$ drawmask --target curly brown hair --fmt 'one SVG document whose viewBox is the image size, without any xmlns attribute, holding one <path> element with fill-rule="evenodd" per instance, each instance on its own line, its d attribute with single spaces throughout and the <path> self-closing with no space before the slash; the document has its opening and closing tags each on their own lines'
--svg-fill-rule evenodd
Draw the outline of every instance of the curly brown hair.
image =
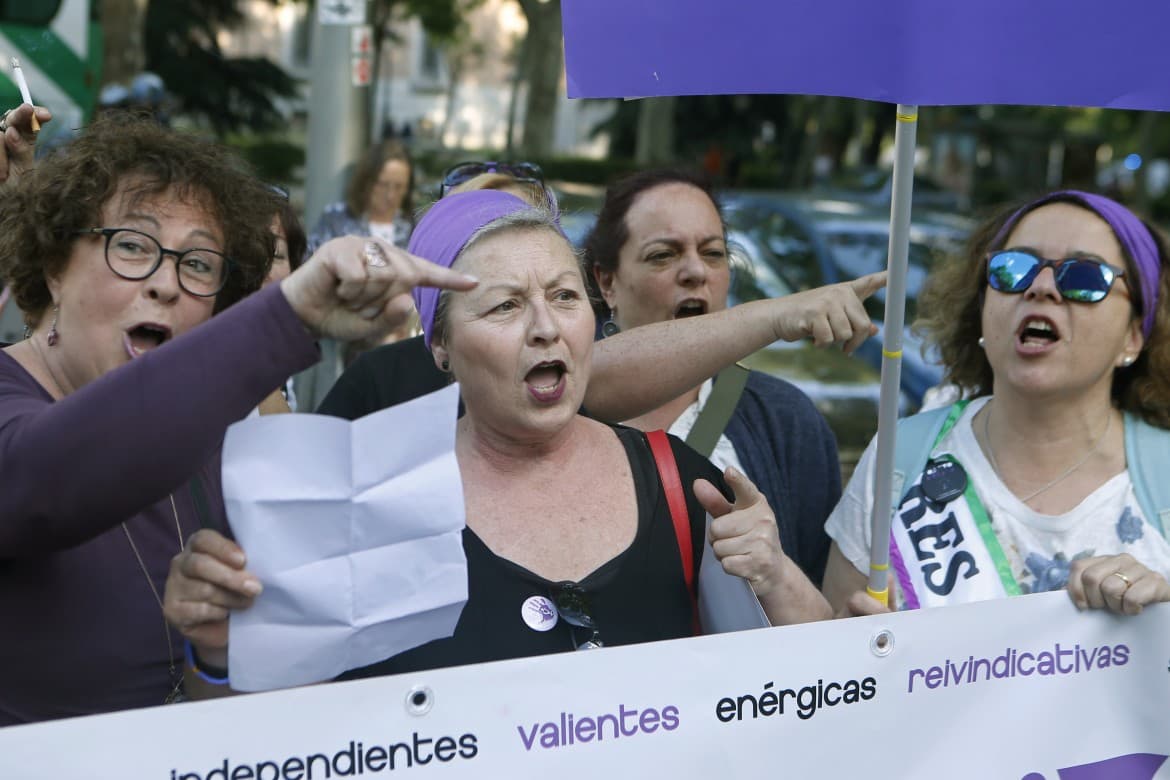
<svg viewBox="0 0 1170 780">
<path fill-rule="evenodd" d="M 1061 194 L 1011 205 L 997 212 L 973 232 L 962 254 L 952 258 L 932 273 L 920 297 L 919 314 L 913 329 L 938 350 L 946 371 L 946 381 L 956 384 L 966 396 L 975 397 L 991 394 L 994 376 L 984 351 L 977 343 L 982 334 L 981 319 L 987 281 L 985 267 L 987 253 L 1000 248 L 1010 232 L 1004 228 L 1035 208 L 1053 203 L 1069 203 L 1096 214 L 1090 206 L 1072 194 Z M 1162 428 L 1170 428 L 1170 274 L 1166 271 L 1170 263 L 1166 237 L 1146 220 L 1142 220 L 1157 246 L 1160 267 L 1158 300 L 1153 330 L 1133 365 L 1113 371 L 1112 397 L 1118 407 Z M 1123 245 L 1122 249 L 1127 279 L 1137 279 L 1140 271 Z M 1141 317 L 1140 285 L 1132 284 L 1131 289 L 1135 317 Z"/>
<path fill-rule="evenodd" d="M 216 297 L 215 310 L 220 311 L 259 288 L 271 264 L 274 240 L 268 226 L 282 203 L 275 192 L 258 180 L 238 156 L 216 143 L 162 127 L 156 122 L 135 117 L 116 115 L 96 120 L 63 148 L 42 161 L 20 181 L 20 186 L 8 188 L 0 212 L 0 277 L 7 280 L 29 326 L 35 326 L 52 301 L 46 279 L 60 274 L 68 263 L 78 231 L 98 226 L 104 206 L 124 187 L 125 195 L 141 202 L 167 194 L 181 202 L 197 204 L 216 222 L 224 237 L 224 251 L 233 262 L 226 286 Z"/>
<path fill-rule="evenodd" d="M 409 170 L 408 184 L 399 213 L 413 224 L 414 220 L 413 207 L 413 197 L 415 181 L 415 167 L 406 146 L 395 140 L 389 138 L 369 148 L 354 168 L 347 184 L 345 197 L 347 209 L 353 217 L 362 217 L 367 211 L 371 194 L 386 163 L 392 160 L 399 160 L 405 163 Z"/>
</svg>

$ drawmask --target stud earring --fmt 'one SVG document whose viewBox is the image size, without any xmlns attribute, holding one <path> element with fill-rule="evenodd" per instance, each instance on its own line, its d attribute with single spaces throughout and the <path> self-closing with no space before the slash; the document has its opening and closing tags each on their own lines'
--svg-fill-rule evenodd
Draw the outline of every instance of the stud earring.
<svg viewBox="0 0 1170 780">
<path fill-rule="evenodd" d="M 1135 359 L 1133 356 L 1128 355 L 1123 358 L 1122 362 L 1123 366 L 1128 367 L 1134 363 Z"/>
<path fill-rule="evenodd" d="M 442 360 L 440 366 L 440 370 L 444 372 L 450 372 L 450 365 L 448 360 Z"/>
<path fill-rule="evenodd" d="M 984 337 L 980 336 L 977 341 L 978 345 L 982 348 L 986 348 L 986 340 Z"/>
<path fill-rule="evenodd" d="M 54 316 L 47 337 L 48 346 L 53 347 L 59 342 L 59 334 L 57 330 L 57 326 L 59 311 L 59 306 L 55 304 L 53 307 Z"/>
</svg>

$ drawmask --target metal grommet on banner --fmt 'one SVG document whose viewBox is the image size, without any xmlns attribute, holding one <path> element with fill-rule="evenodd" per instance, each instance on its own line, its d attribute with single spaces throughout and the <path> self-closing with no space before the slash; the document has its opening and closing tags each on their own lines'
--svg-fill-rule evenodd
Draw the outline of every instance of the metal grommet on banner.
<svg viewBox="0 0 1170 780">
<path fill-rule="evenodd" d="M 892 631 L 888 629 L 882 629 L 874 634 L 870 640 L 870 647 L 871 651 L 875 656 L 884 657 L 890 654 L 894 647 L 894 635 Z"/>
<path fill-rule="evenodd" d="M 434 696 L 433 692 L 429 687 L 423 686 L 415 686 L 410 689 L 406 695 L 405 704 L 407 712 L 412 715 L 419 716 L 425 715 L 432 709 L 434 702 Z"/>
</svg>

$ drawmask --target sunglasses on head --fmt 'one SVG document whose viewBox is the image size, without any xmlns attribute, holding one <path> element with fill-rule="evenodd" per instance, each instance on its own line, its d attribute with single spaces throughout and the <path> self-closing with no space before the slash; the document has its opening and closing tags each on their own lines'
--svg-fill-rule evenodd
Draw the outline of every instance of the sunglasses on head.
<svg viewBox="0 0 1170 780">
<path fill-rule="evenodd" d="M 445 196 L 449 190 L 462 184 L 482 174 L 497 173 L 507 175 L 520 182 L 529 182 L 543 185 L 544 181 L 542 169 L 538 165 L 526 162 L 510 163 L 490 161 L 482 162 L 466 162 L 458 164 L 447 170 L 444 175 L 440 188 L 440 197 Z"/>
<path fill-rule="evenodd" d="M 1054 271 L 1056 286 L 1063 298 L 1077 302 L 1094 303 L 1102 301 L 1109 293 L 1115 279 L 1124 275 L 1125 270 L 1099 260 L 1076 257 L 1056 260 L 1041 258 L 1029 251 L 1020 249 L 1010 249 L 989 253 L 987 260 L 987 277 L 989 286 L 993 289 L 1008 294 L 1022 293 L 1029 289 L 1043 268 L 1051 267 Z"/>
<path fill-rule="evenodd" d="M 576 582 L 566 581 L 555 585 L 554 601 L 561 619 L 572 626 L 588 629 L 592 634 L 585 642 L 578 642 L 575 631 L 573 636 L 574 650 L 589 650 L 604 647 L 595 619 L 591 615 L 590 599 L 587 592 Z"/>
</svg>

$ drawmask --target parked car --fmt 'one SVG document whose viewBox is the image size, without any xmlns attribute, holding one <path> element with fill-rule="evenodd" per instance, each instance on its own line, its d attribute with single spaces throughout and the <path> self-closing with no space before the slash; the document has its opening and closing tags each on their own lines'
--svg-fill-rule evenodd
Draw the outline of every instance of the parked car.
<svg viewBox="0 0 1170 780">
<path fill-rule="evenodd" d="M 880 393 L 880 372 L 858 355 L 847 355 L 837 348 L 816 348 L 810 341 L 777 342 L 740 361 L 748 367 L 789 381 L 807 394 L 828 422 L 837 439 L 842 465 L 846 478 L 877 429 L 877 412 Z M 732 305 L 767 298 L 783 297 L 795 291 L 777 271 L 778 262 L 767 248 L 746 232 L 729 229 L 728 234 L 733 270 L 728 302 Z M 903 393 L 899 403 L 904 413 L 917 405 Z"/>
<path fill-rule="evenodd" d="M 824 197 L 861 203 L 888 210 L 891 202 L 893 177 L 891 171 L 874 169 L 859 169 L 845 172 L 817 192 Z M 916 176 L 912 193 L 913 208 L 950 212 L 961 211 L 964 199 L 956 192 L 945 188 L 923 176 Z"/>
<path fill-rule="evenodd" d="M 768 248 L 778 275 L 796 291 L 842 281 L 884 269 L 888 266 L 889 211 L 861 203 L 782 193 L 732 192 L 724 194 L 724 209 L 730 227 L 748 235 Z M 924 212 L 915 214 L 911 227 L 907 281 L 906 324 L 914 322 L 917 298 L 930 269 L 945 255 L 959 250 L 971 229 L 971 222 L 955 215 Z M 923 343 L 907 328 L 903 336 L 902 391 L 918 406 L 926 390 L 942 381 L 942 368 L 925 351 Z M 883 333 L 864 344 L 857 354 L 877 370 L 881 369 Z M 885 294 L 882 290 L 866 302 L 871 317 L 880 324 L 884 320 Z"/>
</svg>

